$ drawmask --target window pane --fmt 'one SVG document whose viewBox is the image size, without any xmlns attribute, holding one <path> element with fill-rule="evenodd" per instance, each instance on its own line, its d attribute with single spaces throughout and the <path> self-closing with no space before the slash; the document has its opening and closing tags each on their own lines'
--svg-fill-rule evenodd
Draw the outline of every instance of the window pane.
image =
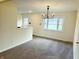
<svg viewBox="0 0 79 59">
<path fill-rule="evenodd" d="M 53 30 L 57 30 L 57 18 L 51 18 L 53 19 L 49 19 L 48 28 L 48 29 Z"/>
<path fill-rule="evenodd" d="M 45 19 L 44 20 L 44 24 L 43 22 L 44 26 L 44 29 L 53 30 L 60 30 L 61 32 L 63 25 L 63 20 L 64 19 L 60 18 L 56 17 L 58 18 Z"/>
<path fill-rule="evenodd" d="M 57 25 L 50 25 L 49 24 L 48 29 L 53 30 L 57 30 Z"/>
<path fill-rule="evenodd" d="M 47 19 L 44 19 L 44 23 L 47 23 Z"/>
<path fill-rule="evenodd" d="M 23 26 L 25 29 L 28 25 L 28 19 L 29 18 L 25 17 L 23 19 Z"/>
<path fill-rule="evenodd" d="M 47 24 L 45 22 L 44 27 L 44 29 L 47 29 Z"/>
<path fill-rule="evenodd" d="M 59 20 L 58 30 L 60 30 L 60 32 L 63 28 L 63 19 L 61 17 Z"/>
<path fill-rule="evenodd" d="M 59 20 L 59 24 L 62 25 L 63 23 L 63 19 L 61 17 Z"/>
<path fill-rule="evenodd" d="M 28 25 L 28 18 L 24 18 L 24 25 Z"/>
<path fill-rule="evenodd" d="M 58 30 L 62 31 L 60 30 L 62 30 L 62 25 L 59 25 Z"/>
<path fill-rule="evenodd" d="M 43 19 L 44 30 L 45 29 L 47 29 L 47 19 Z"/>
<path fill-rule="evenodd" d="M 21 20 L 17 20 L 17 27 L 22 27 L 22 20 L 20 19 Z"/>
</svg>

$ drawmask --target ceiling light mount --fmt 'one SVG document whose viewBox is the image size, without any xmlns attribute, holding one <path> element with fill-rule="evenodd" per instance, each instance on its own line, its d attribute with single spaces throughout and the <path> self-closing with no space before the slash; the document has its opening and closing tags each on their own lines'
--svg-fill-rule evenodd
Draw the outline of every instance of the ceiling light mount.
<svg viewBox="0 0 79 59">
<path fill-rule="evenodd" d="M 46 19 L 53 18 L 54 17 L 54 13 L 50 13 L 50 9 L 49 11 L 50 7 L 51 6 L 47 5 L 47 13 L 44 13 L 42 14 L 43 18 L 48 18 Z"/>
</svg>

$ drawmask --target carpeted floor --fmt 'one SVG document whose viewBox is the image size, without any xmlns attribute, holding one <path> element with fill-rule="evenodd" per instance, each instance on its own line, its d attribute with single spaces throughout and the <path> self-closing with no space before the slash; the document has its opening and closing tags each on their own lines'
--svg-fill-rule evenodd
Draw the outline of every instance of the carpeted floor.
<svg viewBox="0 0 79 59">
<path fill-rule="evenodd" d="M 5 52 L 1 54 L 0 59 L 73 59 L 73 48 L 72 44 L 60 42 L 59 41 L 55 41 L 48 39 L 36 37 L 33 38 L 36 40 L 33 40 L 18 46 Z"/>
</svg>

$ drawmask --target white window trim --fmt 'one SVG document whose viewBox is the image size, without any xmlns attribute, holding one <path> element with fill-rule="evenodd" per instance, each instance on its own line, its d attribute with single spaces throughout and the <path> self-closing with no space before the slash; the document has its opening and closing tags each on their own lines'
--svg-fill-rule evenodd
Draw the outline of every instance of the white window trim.
<svg viewBox="0 0 79 59">
<path fill-rule="evenodd" d="M 64 19 L 63 21 L 62 30 L 58 30 L 59 23 L 57 23 L 57 30 L 48 29 L 44 28 L 44 21 L 43 22 L 43 30 L 48 31 L 52 31 L 59 32 L 63 32 L 64 30 L 64 26 L 63 28 L 64 24 Z M 63 17 L 58 17 L 56 18 L 60 18 L 65 19 Z M 44 19 L 45 19 L 44 17 L 43 21 Z"/>
</svg>

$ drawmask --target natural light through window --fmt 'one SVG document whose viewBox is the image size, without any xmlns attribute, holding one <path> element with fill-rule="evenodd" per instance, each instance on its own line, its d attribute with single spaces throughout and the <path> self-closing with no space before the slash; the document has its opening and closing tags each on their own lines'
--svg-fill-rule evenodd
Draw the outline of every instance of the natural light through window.
<svg viewBox="0 0 79 59">
<path fill-rule="evenodd" d="M 28 17 L 22 17 L 22 18 L 17 20 L 17 27 L 20 28 L 27 28 L 29 24 Z"/>
<path fill-rule="evenodd" d="M 23 27 L 26 28 L 27 27 L 29 23 L 27 22 L 29 22 L 27 17 L 26 17 L 24 18 L 23 19 Z"/>
<path fill-rule="evenodd" d="M 63 18 L 56 17 L 54 18 L 47 19 L 43 19 L 44 21 L 43 22 L 44 26 L 43 27 L 44 29 L 53 30 L 62 31 L 63 29 Z"/>
</svg>

